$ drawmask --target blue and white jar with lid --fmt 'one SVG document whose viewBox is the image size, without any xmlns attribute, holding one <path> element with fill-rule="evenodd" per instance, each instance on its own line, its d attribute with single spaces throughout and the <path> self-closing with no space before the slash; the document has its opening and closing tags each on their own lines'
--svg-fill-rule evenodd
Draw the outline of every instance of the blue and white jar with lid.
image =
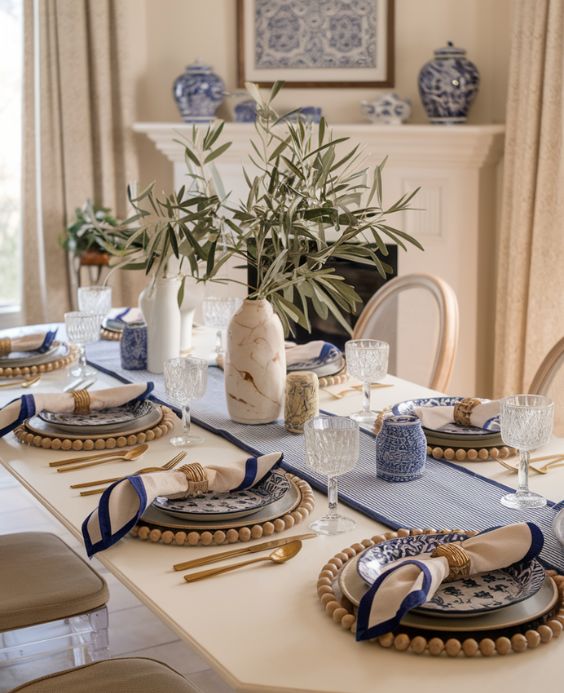
<svg viewBox="0 0 564 693">
<path fill-rule="evenodd" d="M 438 124 L 460 124 L 466 122 L 469 109 L 478 91 L 480 79 L 479 72 L 476 66 L 466 58 L 466 51 L 455 46 L 449 41 L 446 47 L 434 51 L 435 58 L 424 65 L 419 74 L 418 80 L 420 96 L 431 123 Z"/>
<path fill-rule="evenodd" d="M 192 123 L 205 123 L 213 120 L 217 109 L 224 99 L 225 93 L 224 81 L 214 72 L 210 66 L 203 64 L 198 60 L 185 68 L 185 72 L 176 79 L 173 86 L 173 94 L 182 117 L 185 122 Z"/>
</svg>

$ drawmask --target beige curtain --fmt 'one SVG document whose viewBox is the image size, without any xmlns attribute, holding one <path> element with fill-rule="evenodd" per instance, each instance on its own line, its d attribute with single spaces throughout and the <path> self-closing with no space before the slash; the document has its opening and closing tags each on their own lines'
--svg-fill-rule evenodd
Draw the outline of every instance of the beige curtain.
<svg viewBox="0 0 564 693">
<path fill-rule="evenodd" d="M 69 306 L 69 279 L 66 257 L 58 242 L 58 238 L 76 208 L 89 198 L 112 209 L 119 218 L 127 215 L 126 184 L 137 179 L 131 132 L 133 104 L 133 86 L 129 78 L 122 37 L 127 25 L 123 4 L 112 0 L 25 0 L 24 37 L 25 55 L 23 189 L 24 231 L 24 310 L 27 323 L 58 320 Z M 138 287 L 127 290 L 130 279 L 121 275 L 114 284 L 114 305 L 135 304 Z"/>
<path fill-rule="evenodd" d="M 564 167 L 562 145 L 564 137 L 564 0 L 515 0 L 513 33 L 507 109 L 507 130 L 500 242 L 498 253 L 497 307 L 494 388 L 497 396 L 526 391 L 543 357 L 564 334 Z"/>
</svg>

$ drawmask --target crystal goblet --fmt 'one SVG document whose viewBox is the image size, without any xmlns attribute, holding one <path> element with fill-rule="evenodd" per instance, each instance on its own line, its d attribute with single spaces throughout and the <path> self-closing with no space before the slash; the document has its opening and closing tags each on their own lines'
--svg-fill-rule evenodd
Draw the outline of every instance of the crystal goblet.
<svg viewBox="0 0 564 693">
<path fill-rule="evenodd" d="M 353 469 L 358 461 L 359 451 L 359 424 L 348 417 L 332 416 L 318 416 L 311 419 L 304 424 L 306 462 L 313 470 L 328 476 L 328 513 L 321 518 L 312 522 L 310 526 L 314 531 L 320 534 L 333 535 L 351 530 L 356 526 L 356 522 L 351 518 L 338 514 L 338 484 L 337 477 Z"/>
<path fill-rule="evenodd" d="M 90 313 L 98 315 L 100 324 L 101 325 L 105 317 L 110 313 L 112 305 L 112 291 L 111 287 L 103 286 L 78 287 L 78 303 L 79 311 L 86 313 Z"/>
<path fill-rule="evenodd" d="M 207 361 L 196 357 L 177 357 L 164 362 L 164 376 L 166 392 L 175 402 L 181 408 L 183 429 L 182 434 L 171 438 L 170 443 L 177 447 L 186 447 L 203 441 L 203 437 L 192 435 L 190 431 L 191 425 L 190 402 L 203 396 L 207 387 Z"/>
<path fill-rule="evenodd" d="M 389 344 L 380 340 L 368 339 L 349 340 L 345 345 L 347 372 L 363 382 L 363 409 L 358 412 L 351 414 L 351 418 L 363 425 L 372 427 L 379 413 L 370 410 L 371 384 L 379 381 L 387 374 L 389 350 Z"/>
<path fill-rule="evenodd" d="M 79 347 L 79 357 L 78 364 L 70 369 L 72 376 L 83 378 L 96 376 L 96 371 L 88 367 L 86 360 L 85 345 L 98 341 L 100 330 L 100 323 L 98 315 L 79 311 L 72 311 L 64 314 L 66 332 L 69 340 Z"/>
<path fill-rule="evenodd" d="M 216 344 L 215 351 L 217 356 L 224 354 L 223 331 L 227 328 L 232 317 L 241 305 L 241 299 L 232 297 L 205 297 L 202 306 L 204 323 L 206 326 L 216 328 Z"/>
<path fill-rule="evenodd" d="M 518 473 L 518 488 L 516 492 L 507 494 L 501 498 L 501 503 L 508 507 L 518 509 L 544 507 L 547 502 L 543 496 L 529 490 L 528 483 L 529 459 L 529 451 L 545 445 L 549 440 L 552 432 L 554 412 L 554 404 L 548 397 L 541 395 L 516 395 L 502 399 L 500 416 L 501 436 L 504 443 L 519 450 L 520 457 Z"/>
</svg>

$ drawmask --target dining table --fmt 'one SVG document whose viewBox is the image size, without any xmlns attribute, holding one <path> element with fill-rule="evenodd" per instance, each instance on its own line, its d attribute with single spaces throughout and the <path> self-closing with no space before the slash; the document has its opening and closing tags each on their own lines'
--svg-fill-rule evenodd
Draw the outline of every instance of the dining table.
<svg viewBox="0 0 564 693">
<path fill-rule="evenodd" d="M 465 658 L 419 656 L 381 647 L 372 641 L 356 642 L 352 634 L 329 619 L 315 592 L 319 571 L 331 556 L 354 543 L 391 529 L 377 519 L 378 507 L 371 516 L 347 506 L 345 512 L 357 522 L 350 533 L 309 539 L 295 558 L 281 565 L 263 563 L 189 584 L 172 567 L 176 563 L 222 551 L 227 547 L 166 545 L 128 536 L 96 556 L 108 570 L 209 663 L 231 687 L 239 691 L 265 691 L 343 693 L 368 693 L 372 691 L 395 691 L 399 693 L 474 693 L 481 690 L 525 693 L 535 689 L 557 691 L 564 689 L 564 644 L 555 641 L 519 655 Z M 83 520 L 96 506 L 100 496 L 81 497 L 70 485 L 69 474 L 60 474 L 47 463 L 65 453 L 23 445 L 10 433 L 0 440 L 0 458 L 3 465 L 46 509 L 80 540 Z M 187 449 L 186 462 L 241 461 L 242 452 L 232 441 L 205 428 L 198 430 L 204 441 Z M 380 410 L 403 400 L 440 395 L 426 387 L 387 374 L 382 383 L 390 387 L 375 388 L 372 393 L 372 408 Z M 353 391 L 338 400 L 329 393 L 343 390 L 343 385 L 320 389 L 320 408 L 335 415 L 347 415 L 361 407 L 362 391 Z M 70 382 L 66 369 L 45 374 L 30 390 L 1 389 L 0 406 L 21 394 L 60 391 Z M 545 475 L 530 474 L 530 488 L 557 502 L 564 498 L 564 465 Z M 504 486 L 516 487 L 517 476 L 493 460 L 456 463 Z M 126 474 L 131 463 L 118 461 L 72 473 L 72 483 Z M 166 436 L 152 442 L 143 458 L 143 466 L 161 465 L 176 453 Z M 192 354 L 208 358 L 213 348 L 215 331 L 201 327 L 194 330 Z M 315 507 L 310 517 L 274 538 L 307 532 L 309 521 L 326 513 L 327 496 L 315 489 Z M 120 382 L 108 372 L 99 371 L 94 388 L 110 387 Z M 564 440 L 553 437 L 541 452 L 564 451 Z M 429 503 L 425 495 L 415 500 L 406 494 L 404 503 Z M 514 511 L 515 522 L 522 520 L 519 510 Z M 442 527 L 439 509 L 435 527 Z M 476 497 L 476 521 L 480 511 Z"/>
</svg>

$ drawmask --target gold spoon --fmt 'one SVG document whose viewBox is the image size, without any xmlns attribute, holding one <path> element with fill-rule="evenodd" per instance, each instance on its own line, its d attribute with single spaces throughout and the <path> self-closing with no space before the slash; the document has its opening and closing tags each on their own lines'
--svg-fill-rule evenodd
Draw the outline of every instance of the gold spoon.
<svg viewBox="0 0 564 693">
<path fill-rule="evenodd" d="M 57 472 L 66 472 L 78 470 L 112 461 L 122 460 L 125 461 L 130 461 L 135 459 L 143 454 L 148 449 L 148 445 L 144 444 L 133 449 L 123 454 L 117 454 L 114 456 L 85 463 L 84 464 L 60 467 L 57 468 Z"/>
<path fill-rule="evenodd" d="M 518 473 L 518 468 L 510 464 L 499 458 L 496 458 L 495 461 L 502 466 L 507 469 L 515 473 Z M 530 464 L 529 463 L 529 468 L 540 474 L 548 474 L 548 469 L 541 467 L 536 467 Z"/>
<path fill-rule="evenodd" d="M 293 558 L 302 549 L 302 542 L 297 540 L 276 549 L 267 556 L 253 559 L 223 567 L 201 571 L 184 576 L 185 581 L 192 582 L 223 573 L 256 563 L 266 561 L 270 561 L 276 564 L 281 564 Z"/>
<path fill-rule="evenodd" d="M 37 374 L 34 376 L 32 376 L 23 380 L 7 382 L 0 383 L 0 387 L 5 388 L 13 388 L 15 387 L 28 388 L 39 381 L 41 378 L 41 374 Z"/>
</svg>

